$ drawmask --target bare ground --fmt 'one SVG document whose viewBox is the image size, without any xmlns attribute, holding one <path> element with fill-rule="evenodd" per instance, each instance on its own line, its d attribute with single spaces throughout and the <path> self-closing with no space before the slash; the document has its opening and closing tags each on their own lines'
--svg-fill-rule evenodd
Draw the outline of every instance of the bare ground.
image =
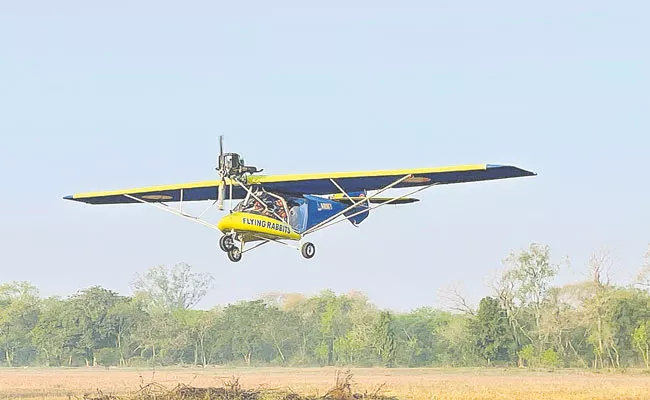
<svg viewBox="0 0 650 400">
<path fill-rule="evenodd" d="M 386 396 L 412 400 L 437 399 L 650 399 L 650 375 L 640 371 L 624 373 L 598 373 L 576 370 L 552 372 L 507 369 L 351 369 L 354 392 L 363 393 L 381 393 Z M 268 390 L 288 393 L 292 392 L 321 398 L 336 384 L 338 369 L 328 368 L 317 369 L 271 368 L 215 368 L 202 369 L 183 368 L 151 370 L 125 369 L 0 369 L 0 399 L 46 399 L 51 400 L 105 396 L 132 396 L 148 385 L 153 384 L 159 389 L 172 389 L 181 387 L 200 388 L 218 388 L 228 384 L 235 376 L 242 388 L 261 393 Z"/>
</svg>

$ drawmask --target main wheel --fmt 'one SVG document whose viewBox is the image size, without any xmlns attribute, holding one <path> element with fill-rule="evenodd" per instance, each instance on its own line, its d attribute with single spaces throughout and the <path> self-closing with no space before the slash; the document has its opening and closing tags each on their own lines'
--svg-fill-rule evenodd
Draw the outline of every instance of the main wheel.
<svg viewBox="0 0 650 400">
<path fill-rule="evenodd" d="M 302 256 L 307 259 L 310 259 L 314 257 L 316 251 L 315 246 L 312 242 L 307 242 L 302 245 L 301 250 Z"/>
<path fill-rule="evenodd" d="M 230 252 L 231 250 L 235 248 L 234 238 L 230 235 L 225 235 L 220 238 L 219 243 L 221 249 L 225 252 Z"/>
<path fill-rule="evenodd" d="M 228 252 L 228 258 L 233 262 L 239 262 L 242 258 L 242 254 L 240 250 L 240 249 L 235 247 L 229 251 Z"/>
</svg>

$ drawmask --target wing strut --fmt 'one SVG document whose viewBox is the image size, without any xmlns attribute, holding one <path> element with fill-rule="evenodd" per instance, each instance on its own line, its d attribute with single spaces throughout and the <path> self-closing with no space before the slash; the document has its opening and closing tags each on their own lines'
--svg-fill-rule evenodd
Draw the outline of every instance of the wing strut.
<svg viewBox="0 0 650 400">
<path fill-rule="evenodd" d="M 341 193 L 347 197 L 353 204 L 354 202 L 354 201 L 349 195 L 334 179 L 330 179 L 331 182 L 339 189 Z"/>
<path fill-rule="evenodd" d="M 349 220 L 354 217 L 363 213 L 371 211 L 379 208 L 383 206 L 413 195 L 426 189 L 430 188 L 439 184 L 437 182 L 432 184 L 418 189 L 399 197 L 389 199 L 375 206 L 369 206 L 369 208 L 355 213 L 351 215 L 347 216 L 343 219 L 336 221 L 331 221 L 325 224 L 319 224 L 303 234 L 303 236 L 334 225 L 344 221 Z"/>
<path fill-rule="evenodd" d="M 150 202 L 128 194 L 124 194 L 124 196 L 131 199 L 141 203 L 149 205 L 161 210 L 168 212 L 199 224 L 213 229 L 218 230 L 217 226 L 206 221 L 200 217 L 211 208 L 216 202 L 211 205 L 198 217 L 193 216 L 186 213 L 182 211 L 182 204 L 181 207 L 181 211 L 175 209 L 169 206 L 162 204 L 158 203 Z"/>
<path fill-rule="evenodd" d="M 324 226 L 328 224 L 336 219 L 340 216 L 366 202 L 367 202 L 370 207 L 370 200 L 387 190 L 388 190 L 399 184 L 413 176 L 412 173 L 404 176 L 387 186 L 381 189 L 372 195 L 367 197 L 362 200 L 355 202 L 353 201 L 351 205 L 338 213 L 320 223 L 305 231 L 302 235 L 304 236 L 311 233 L 321 229 Z M 362 211 L 365 212 L 370 211 L 367 209 Z"/>
</svg>

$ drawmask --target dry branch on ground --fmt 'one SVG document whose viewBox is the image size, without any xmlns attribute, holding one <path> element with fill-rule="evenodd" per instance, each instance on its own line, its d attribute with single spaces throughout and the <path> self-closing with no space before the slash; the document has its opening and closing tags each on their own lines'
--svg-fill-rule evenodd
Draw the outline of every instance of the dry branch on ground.
<svg viewBox="0 0 650 400">
<path fill-rule="evenodd" d="M 380 386 L 374 393 L 355 393 L 353 389 L 352 375 L 349 371 L 343 374 L 337 372 L 336 383 L 324 396 L 305 396 L 291 392 L 270 389 L 246 390 L 241 387 L 238 378 L 234 378 L 220 387 L 199 388 L 181 384 L 172 389 L 168 389 L 162 385 L 154 383 L 143 386 L 135 393 L 123 396 L 107 395 L 99 391 L 95 394 L 83 396 L 83 400 L 398 400 L 397 398 L 384 396 L 380 393 L 383 386 Z"/>
</svg>

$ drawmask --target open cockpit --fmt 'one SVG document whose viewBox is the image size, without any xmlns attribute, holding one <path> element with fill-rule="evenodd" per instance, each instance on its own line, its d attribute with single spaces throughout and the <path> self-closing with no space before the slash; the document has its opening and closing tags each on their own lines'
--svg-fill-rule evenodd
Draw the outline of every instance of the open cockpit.
<svg viewBox="0 0 650 400">
<path fill-rule="evenodd" d="M 245 199 L 240 202 L 233 210 L 233 212 L 242 212 L 269 217 L 288 224 L 298 233 L 302 232 L 306 229 L 308 220 L 308 205 L 306 199 L 296 197 L 284 196 L 262 190 L 257 190 L 249 192 Z"/>
</svg>

